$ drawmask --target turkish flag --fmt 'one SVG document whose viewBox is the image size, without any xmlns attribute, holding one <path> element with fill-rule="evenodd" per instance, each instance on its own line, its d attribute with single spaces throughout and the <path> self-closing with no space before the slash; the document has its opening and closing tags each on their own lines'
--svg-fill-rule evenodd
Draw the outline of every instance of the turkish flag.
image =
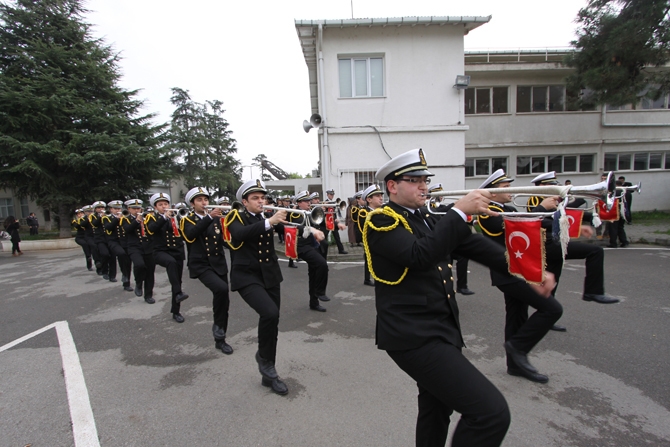
<svg viewBox="0 0 670 447">
<path fill-rule="evenodd" d="M 179 237 L 180 235 L 176 219 L 176 217 L 170 218 L 173 231 L 173 233 L 175 237 Z"/>
<path fill-rule="evenodd" d="M 298 258 L 297 249 L 297 227 L 288 225 L 284 227 L 285 233 L 285 252 L 286 256 L 294 260 Z"/>
<path fill-rule="evenodd" d="M 584 210 L 572 208 L 566 208 L 565 211 L 570 224 L 569 231 L 569 238 L 576 238 L 580 237 L 582 221 L 583 220 Z"/>
<path fill-rule="evenodd" d="M 611 209 L 607 211 L 605 202 L 598 200 L 598 208 L 599 218 L 603 221 L 609 221 L 611 222 L 620 220 L 620 213 L 619 209 L 620 205 L 620 199 L 615 199 L 614 204 Z"/>
<path fill-rule="evenodd" d="M 330 231 L 332 231 L 335 229 L 334 222 L 334 214 L 330 213 L 327 213 L 325 216 L 326 229 Z"/>
<path fill-rule="evenodd" d="M 541 217 L 515 217 L 503 215 L 505 235 L 506 255 L 510 274 L 523 278 L 528 282 L 538 284 L 544 282 L 545 256 L 545 231 L 541 226 Z"/>
</svg>

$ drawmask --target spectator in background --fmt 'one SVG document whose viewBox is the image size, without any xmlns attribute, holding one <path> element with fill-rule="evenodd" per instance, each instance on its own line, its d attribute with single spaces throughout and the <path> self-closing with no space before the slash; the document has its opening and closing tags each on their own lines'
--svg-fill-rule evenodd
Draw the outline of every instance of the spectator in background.
<svg viewBox="0 0 670 447">
<path fill-rule="evenodd" d="M 569 186 L 572 185 L 572 184 L 571 180 L 565 180 L 564 184 L 565 186 Z"/>
<path fill-rule="evenodd" d="M 36 218 L 35 213 L 31 212 L 26 220 L 29 227 L 29 234 L 32 235 L 37 235 L 38 233 L 38 228 L 39 226 L 37 216 Z"/>
<path fill-rule="evenodd" d="M 14 216 L 8 216 L 4 223 L 4 227 L 8 234 L 9 233 L 11 237 L 12 247 L 12 256 L 18 256 L 23 254 L 19 247 L 20 238 L 19 233 L 20 224 Z"/>
</svg>

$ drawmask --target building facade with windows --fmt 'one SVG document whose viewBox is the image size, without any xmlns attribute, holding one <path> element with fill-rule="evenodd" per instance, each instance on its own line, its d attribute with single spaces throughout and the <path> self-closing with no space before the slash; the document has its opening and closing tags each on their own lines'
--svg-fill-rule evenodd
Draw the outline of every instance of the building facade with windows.
<svg viewBox="0 0 670 447">
<path fill-rule="evenodd" d="M 35 202 L 25 198 L 18 197 L 12 189 L 0 189 L 0 229 L 3 229 L 1 225 L 8 216 L 14 216 L 24 227 L 21 231 L 25 230 L 26 220 L 30 213 L 35 213 L 41 229 L 47 230 L 51 230 L 51 218 L 49 210 L 44 209 L 36 204 Z"/>
<path fill-rule="evenodd" d="M 334 187 L 337 196 L 345 198 L 375 182 L 374 175 L 377 169 L 391 158 L 411 149 L 421 147 L 436 178 L 447 187 L 462 188 L 464 181 L 465 138 L 464 91 L 455 86 L 456 77 L 464 74 L 463 39 L 466 33 L 489 21 L 491 17 L 405 17 L 399 18 L 331 20 L 296 20 L 295 25 L 308 69 L 312 112 L 320 114 L 324 122 L 319 130 L 319 143 L 322 191 Z M 271 187 L 285 186 L 279 182 L 266 182 Z"/>
<path fill-rule="evenodd" d="M 465 123 L 470 127 L 465 136 L 465 188 L 477 188 L 490 173 L 501 167 L 517 179 L 514 186 L 530 185 L 530 180 L 543 171 L 556 171 L 559 181 L 571 180 L 574 185 L 585 185 L 599 182 L 601 172 L 614 171 L 616 177 L 623 176 L 631 183 L 643 182 L 643 193 L 633 199 L 633 210 L 670 209 L 670 196 L 664 193 L 670 189 L 670 98 L 666 95 L 654 101 L 646 99 L 623 107 L 593 107 L 578 111 L 574 105 L 576 96 L 589 92 L 566 92 L 565 79 L 571 69 L 561 63 L 567 50 L 519 50 L 492 52 L 465 52 L 465 73 L 471 77 L 470 87 L 465 91 Z"/>
</svg>

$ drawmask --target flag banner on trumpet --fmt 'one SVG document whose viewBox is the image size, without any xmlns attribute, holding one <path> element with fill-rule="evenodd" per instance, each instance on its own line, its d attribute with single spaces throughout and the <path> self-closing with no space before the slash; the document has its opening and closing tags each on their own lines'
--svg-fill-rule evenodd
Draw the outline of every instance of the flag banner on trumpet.
<svg viewBox="0 0 670 447">
<path fill-rule="evenodd" d="M 584 210 L 573 208 L 566 208 L 565 211 L 570 225 L 569 228 L 569 238 L 579 238 L 581 233 L 581 227 L 583 219 L 584 214 Z"/>
<path fill-rule="evenodd" d="M 174 236 L 178 237 L 180 236 L 180 232 L 177 224 L 176 217 L 175 215 L 174 217 L 170 218 L 171 223 L 173 231 Z"/>
<path fill-rule="evenodd" d="M 298 258 L 297 249 L 297 227 L 293 226 L 284 226 L 285 234 L 285 252 L 286 256 L 290 258 L 295 260 Z"/>
<path fill-rule="evenodd" d="M 335 228 L 334 223 L 334 214 L 332 213 L 327 213 L 325 216 L 326 229 L 330 231 L 334 231 Z"/>
<path fill-rule="evenodd" d="M 597 206 L 598 210 L 598 214 L 601 221 L 607 221 L 612 222 L 620 220 L 620 199 L 614 199 L 614 204 L 610 210 L 607 210 L 605 202 L 598 200 Z"/>
<path fill-rule="evenodd" d="M 514 217 L 503 214 L 505 236 L 506 256 L 510 274 L 525 279 L 528 283 L 539 284 L 544 281 L 545 259 L 545 248 L 546 230 L 541 227 L 542 217 Z"/>
</svg>

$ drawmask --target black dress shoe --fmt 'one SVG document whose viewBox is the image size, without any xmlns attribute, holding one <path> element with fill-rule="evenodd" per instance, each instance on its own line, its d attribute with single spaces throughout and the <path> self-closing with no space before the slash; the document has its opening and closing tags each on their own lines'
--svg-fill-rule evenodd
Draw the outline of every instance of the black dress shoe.
<svg viewBox="0 0 670 447">
<path fill-rule="evenodd" d="M 549 329 L 551 330 L 561 332 L 566 332 L 567 330 L 568 329 L 564 326 L 556 324 L 555 324 Z"/>
<path fill-rule="evenodd" d="M 518 368 L 527 372 L 536 373 L 538 372 L 536 368 L 532 365 L 530 363 L 527 358 L 527 354 L 513 347 L 512 343 L 508 341 L 504 343 L 505 349 L 509 357 L 512 361 Z"/>
<path fill-rule="evenodd" d="M 136 296 L 141 297 L 143 294 L 142 287 L 140 286 L 136 286 L 134 290 Z"/>
<path fill-rule="evenodd" d="M 328 310 L 322 306 L 318 304 L 315 306 L 310 306 L 310 309 L 316 311 L 321 312 L 325 312 Z"/>
<path fill-rule="evenodd" d="M 596 294 L 584 294 L 583 296 L 583 300 L 586 301 L 592 301 L 597 302 L 603 304 L 607 304 L 616 303 L 620 301 L 618 298 L 616 298 L 603 294 L 602 295 Z"/>
<path fill-rule="evenodd" d="M 173 319 L 178 323 L 183 323 L 185 320 L 183 316 L 179 313 L 175 313 L 177 314 L 173 314 Z"/>
<path fill-rule="evenodd" d="M 549 379 L 547 376 L 536 372 L 535 373 L 518 368 L 508 367 L 507 372 L 509 375 L 523 377 L 533 382 L 542 383 L 547 383 Z"/>
<path fill-rule="evenodd" d="M 325 302 L 330 301 L 330 298 L 328 296 L 324 295 L 320 296 L 318 296 L 318 299 L 321 301 Z"/>
<path fill-rule="evenodd" d="M 180 292 L 176 295 L 175 299 L 176 303 L 179 303 L 185 300 L 189 297 L 189 295 L 182 292 Z"/>
<path fill-rule="evenodd" d="M 364 283 L 362 284 L 369 286 L 373 286 L 376 284 L 371 280 L 364 280 Z"/>
<path fill-rule="evenodd" d="M 291 262 L 290 262 L 289 263 L 288 267 L 291 268 L 298 268 L 297 264 L 296 266 L 295 263 Z"/>
<path fill-rule="evenodd" d="M 457 289 L 457 293 L 459 293 L 463 295 L 472 295 L 476 293 L 467 288 L 463 288 L 461 289 Z"/>
<path fill-rule="evenodd" d="M 261 357 L 258 350 L 255 356 L 259 369 L 259 371 L 263 377 L 263 378 L 271 380 L 279 378 L 275 368 L 273 361 L 266 360 Z"/>
<path fill-rule="evenodd" d="M 628 247 L 629 245 L 629 243 L 627 242 L 623 243 L 619 246 L 622 248 Z"/>
<path fill-rule="evenodd" d="M 348 252 L 346 251 L 339 251 L 339 254 L 348 254 Z"/>
<path fill-rule="evenodd" d="M 115 278 L 109 278 L 109 281 L 112 282 L 117 282 L 119 281 Z"/>
<path fill-rule="evenodd" d="M 234 351 L 232 347 L 230 345 L 226 343 L 225 339 L 221 339 L 223 340 L 215 340 L 215 345 L 216 349 L 220 349 L 224 354 L 229 355 L 233 353 Z"/>
<path fill-rule="evenodd" d="M 262 385 L 266 387 L 270 387 L 275 394 L 284 395 L 288 394 L 288 389 L 284 382 L 280 378 L 270 379 L 263 377 L 262 380 Z"/>
<path fill-rule="evenodd" d="M 154 304 L 155 302 L 155 301 L 152 296 L 148 296 L 144 297 L 145 302 L 149 304 Z"/>
<path fill-rule="evenodd" d="M 105 274 L 102 275 L 102 276 L 104 280 L 110 280 L 110 279 L 109 275 Z"/>
<path fill-rule="evenodd" d="M 125 286 L 123 287 L 124 291 L 134 292 L 133 291 L 135 290 L 131 287 L 129 286 Z M 140 295 L 142 294 L 138 295 L 138 296 L 142 296 Z"/>
</svg>

